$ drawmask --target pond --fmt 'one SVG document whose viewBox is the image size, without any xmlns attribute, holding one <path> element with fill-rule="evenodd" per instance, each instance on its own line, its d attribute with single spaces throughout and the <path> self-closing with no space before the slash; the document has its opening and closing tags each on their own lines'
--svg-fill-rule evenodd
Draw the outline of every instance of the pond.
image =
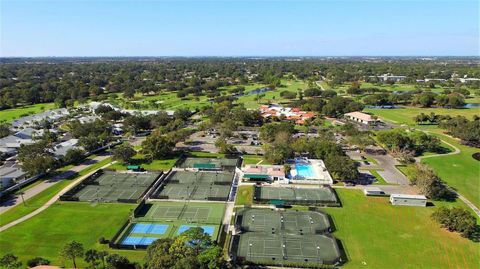
<svg viewBox="0 0 480 269">
<path fill-rule="evenodd" d="M 480 103 L 467 103 L 469 104 L 466 104 L 465 103 L 464 108 L 475 108 L 480 107 Z"/>
<path fill-rule="evenodd" d="M 270 90 L 270 88 L 266 87 L 262 87 L 264 88 L 258 88 L 246 93 L 245 92 L 245 96 L 260 94 Z"/>
</svg>

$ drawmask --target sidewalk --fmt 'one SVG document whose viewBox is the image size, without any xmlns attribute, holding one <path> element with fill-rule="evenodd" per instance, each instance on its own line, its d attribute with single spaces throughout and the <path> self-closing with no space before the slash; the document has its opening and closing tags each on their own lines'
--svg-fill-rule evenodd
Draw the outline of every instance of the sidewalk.
<svg viewBox="0 0 480 269">
<path fill-rule="evenodd" d="M 67 178 L 95 163 L 99 162 L 111 156 L 109 155 L 99 155 L 93 159 L 89 159 L 76 166 L 73 167 L 67 171 L 63 172 L 55 177 L 45 180 L 39 184 L 31 188 L 26 190 L 23 195 L 24 199 L 27 200 L 42 192 L 52 186 L 56 184 L 62 180 Z M 0 215 L 5 212 L 18 205 L 22 203 L 22 199 L 20 195 L 16 195 L 8 200 L 1 203 L 0 206 Z"/>
<path fill-rule="evenodd" d="M 85 175 L 80 177 L 72 182 L 53 197 L 46 203 L 39 208 L 32 212 L 20 218 L 5 225 L 1 227 L 0 228 L 0 232 L 2 232 L 8 229 L 41 213 L 42 212 L 57 201 L 61 195 L 65 194 L 68 191 L 81 181 L 88 177 L 97 171 L 97 170 L 106 168 L 107 167 L 114 163 L 116 161 L 113 161 L 103 166 L 98 169 L 96 169 Z"/>
</svg>

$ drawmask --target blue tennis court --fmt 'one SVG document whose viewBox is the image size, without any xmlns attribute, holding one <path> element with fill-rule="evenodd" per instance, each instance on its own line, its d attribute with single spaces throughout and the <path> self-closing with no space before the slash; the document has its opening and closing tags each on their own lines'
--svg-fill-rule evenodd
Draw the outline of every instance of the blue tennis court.
<svg viewBox="0 0 480 269">
<path fill-rule="evenodd" d="M 132 227 L 130 234 L 165 234 L 167 230 L 168 226 L 168 225 L 163 224 L 143 223 L 135 223 Z"/>
<path fill-rule="evenodd" d="M 131 236 L 127 236 L 122 240 L 122 244 L 125 245 L 130 245 L 147 246 L 151 244 L 156 240 L 160 238 L 152 237 L 141 237 Z"/>
<path fill-rule="evenodd" d="M 204 233 L 206 233 L 211 236 L 213 236 L 215 229 L 215 227 L 211 226 L 203 226 L 187 225 L 183 225 L 181 226 L 180 226 L 177 232 L 177 234 L 181 234 L 191 228 L 195 227 L 199 227 L 203 229 L 204 231 Z"/>
</svg>

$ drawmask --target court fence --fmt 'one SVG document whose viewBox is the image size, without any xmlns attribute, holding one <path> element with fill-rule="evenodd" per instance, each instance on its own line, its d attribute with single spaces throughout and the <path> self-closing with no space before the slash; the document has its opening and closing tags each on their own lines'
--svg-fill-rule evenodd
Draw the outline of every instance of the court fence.
<svg viewBox="0 0 480 269">
<path fill-rule="evenodd" d="M 97 171 L 80 182 L 71 189 L 64 194 L 58 198 L 62 201 L 80 201 L 80 198 L 76 196 L 82 189 L 89 185 L 100 186 L 100 185 L 97 179 L 107 173 L 102 169 L 97 170 Z M 146 186 L 143 192 L 139 196 L 139 198 L 134 199 L 122 198 L 118 198 L 114 200 L 102 200 L 102 202 L 109 202 L 128 203 L 132 203 L 134 204 L 144 200 L 147 195 L 153 188 L 161 178 L 164 173 L 160 172 L 151 183 Z"/>
<path fill-rule="evenodd" d="M 260 204 L 275 204 L 276 201 L 282 201 L 287 204 L 294 205 L 313 205 L 323 207 L 342 207 L 341 203 L 334 189 L 329 186 L 324 186 L 324 188 L 328 188 L 333 194 L 335 198 L 334 201 L 330 200 L 308 199 L 283 198 L 280 199 L 276 198 L 272 198 L 262 197 L 262 186 L 255 186 L 253 199 L 255 203 Z"/>
<path fill-rule="evenodd" d="M 122 236 L 126 231 L 127 227 L 131 224 L 131 219 L 128 219 L 122 226 L 114 235 L 110 241 L 109 243 L 109 247 L 115 249 L 133 249 L 133 246 L 126 245 L 120 244 L 122 243 L 118 241 L 120 241 Z"/>
</svg>

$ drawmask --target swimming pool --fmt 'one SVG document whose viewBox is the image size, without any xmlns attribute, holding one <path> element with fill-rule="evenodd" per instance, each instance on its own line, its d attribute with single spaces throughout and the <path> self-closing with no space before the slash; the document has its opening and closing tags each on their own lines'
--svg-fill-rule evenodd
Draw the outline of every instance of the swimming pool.
<svg viewBox="0 0 480 269">
<path fill-rule="evenodd" d="M 295 165 L 296 173 L 297 171 L 297 176 L 301 178 L 313 178 L 315 174 L 315 173 L 311 164 L 296 163 Z"/>
</svg>

